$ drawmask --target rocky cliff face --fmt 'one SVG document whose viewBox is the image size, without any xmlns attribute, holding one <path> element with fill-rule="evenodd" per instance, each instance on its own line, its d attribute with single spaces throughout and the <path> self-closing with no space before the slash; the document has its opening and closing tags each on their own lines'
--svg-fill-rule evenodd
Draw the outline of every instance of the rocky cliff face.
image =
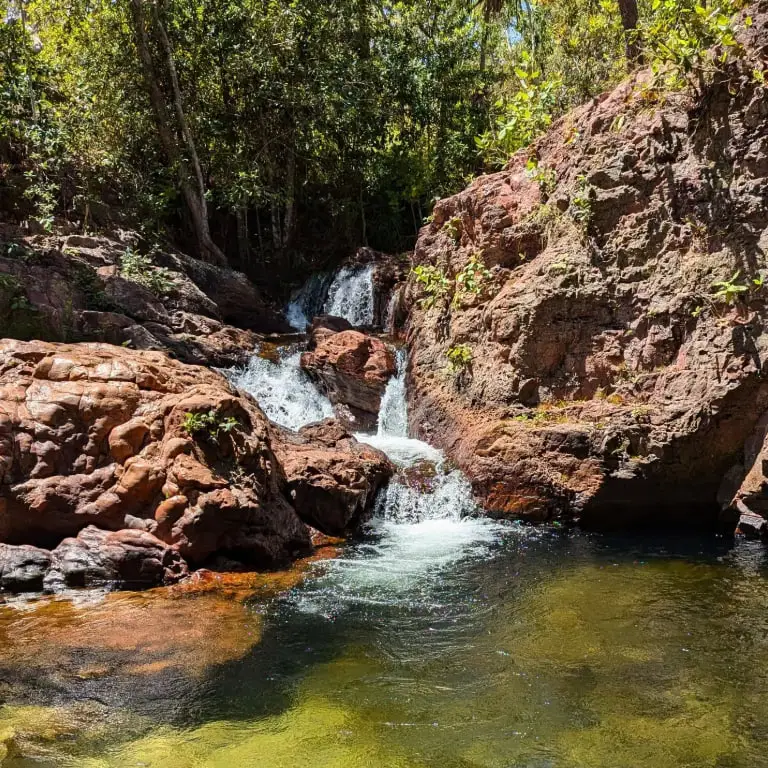
<svg viewBox="0 0 768 768">
<path fill-rule="evenodd" d="M 327 533 L 342 534 L 371 510 L 375 493 L 393 471 L 384 454 L 359 444 L 335 424 L 321 425 L 317 434 L 286 437 L 269 422 L 251 397 L 233 389 L 223 376 L 209 369 L 177 363 L 160 352 L 141 352 L 103 344 L 57 344 L 3 340 L 0 349 L 0 586 L 9 589 L 34 589 L 107 583 L 127 587 L 170 582 L 199 566 L 271 568 L 311 551 L 311 527 Z"/>
<path fill-rule="evenodd" d="M 126 258 L 136 257 L 136 235 L 122 232 L 123 239 L 75 234 L 56 236 L 40 235 L 25 237 L 17 227 L 0 227 L 0 335 L 24 340 L 39 339 L 70 342 L 99 341 L 140 349 L 161 350 L 187 363 L 226 366 L 242 363 L 257 342 L 256 333 L 290 330 L 284 320 L 274 312 L 244 275 L 233 270 L 217 268 L 173 251 L 155 251 L 150 262 L 139 256 L 132 271 L 126 268 Z"/>
<path fill-rule="evenodd" d="M 464 192 L 436 204 L 433 222 L 420 233 L 414 261 L 446 279 L 445 289 L 431 288 L 412 276 L 408 284 L 411 424 L 418 434 L 443 448 L 463 467 L 493 515 L 534 518 L 573 517 L 590 527 L 655 522 L 713 523 L 723 507 L 729 516 L 751 495 L 739 485 L 754 465 L 758 450 L 744 451 L 768 406 L 768 380 L 763 369 L 768 346 L 768 286 L 768 103 L 765 86 L 752 73 L 765 67 L 768 38 L 768 6 L 761 2 L 751 9 L 754 25 L 741 33 L 747 56 L 733 63 L 699 94 L 659 92 L 645 71 L 562 119 L 532 147 L 517 154 L 504 171 L 477 179 Z"/>
</svg>

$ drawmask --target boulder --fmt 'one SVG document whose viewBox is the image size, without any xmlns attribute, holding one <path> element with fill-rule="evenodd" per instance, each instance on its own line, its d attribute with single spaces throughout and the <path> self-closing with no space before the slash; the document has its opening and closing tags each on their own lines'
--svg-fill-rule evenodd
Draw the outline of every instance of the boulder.
<svg viewBox="0 0 768 768">
<path fill-rule="evenodd" d="M 272 567 L 311 550 L 309 533 L 285 497 L 285 476 L 272 450 L 268 421 L 251 398 L 235 391 L 223 376 L 210 370 L 179 363 L 158 352 L 143 352 L 97 344 L 67 345 L 0 340 L 0 542 L 54 547 L 91 525 L 112 532 L 130 529 L 151 534 L 196 566 L 218 552 L 260 567 Z M 69 541 L 66 552 L 91 551 L 99 543 L 92 532 L 86 540 Z"/>
<path fill-rule="evenodd" d="M 332 421 L 293 434 L 270 423 L 250 396 L 234 389 L 222 374 L 169 359 L 165 354 L 90 343 L 74 345 L 0 340 L 0 588 L 16 591 L 102 584 L 118 587 L 136 587 L 170 583 L 182 577 L 188 569 L 227 563 L 236 568 L 271 569 L 311 552 L 313 528 L 334 534 L 347 533 L 370 512 L 375 494 L 393 472 L 385 455 L 356 441 Z"/>
<path fill-rule="evenodd" d="M 768 248 L 768 122 L 753 119 L 764 100 L 763 86 L 753 82 L 749 58 L 728 62 L 726 75 L 707 85 L 695 103 L 688 92 L 671 93 L 650 109 L 646 101 L 651 73 L 638 71 L 616 89 L 571 112 L 499 172 L 477 178 L 465 191 L 436 203 L 433 222 L 419 232 L 413 263 L 429 267 L 447 279 L 447 291 L 429 296 L 414 275 L 408 280 L 409 412 L 412 432 L 442 448 L 467 474 L 492 515 L 537 519 L 566 518 L 594 528 L 659 525 L 715 526 L 721 514 L 718 494 L 723 476 L 740 460 L 744 445 L 768 407 L 768 380 L 763 369 L 768 351 L 768 291 L 761 285 Z M 768 15 L 760 11 L 741 42 L 756 55 L 768 39 Z M 732 280 L 740 286 L 726 297 L 713 283 Z M 726 502 L 726 521 L 735 525 L 739 509 Z"/>
<path fill-rule="evenodd" d="M 50 568 L 45 576 L 45 588 L 50 591 L 58 591 L 65 588 L 105 586 L 123 588 L 144 588 L 174 583 L 187 574 L 187 565 L 178 551 L 149 533 L 137 530 L 105 531 L 91 525 L 79 532 L 77 537 L 64 539 L 50 555 Z"/>
<path fill-rule="evenodd" d="M 325 534 L 338 537 L 347 534 L 371 514 L 377 493 L 393 474 L 395 468 L 382 452 L 354 439 L 333 418 L 303 427 L 298 433 L 276 428 L 273 443 L 276 454 L 285 471 L 290 498 L 300 517 L 308 524 Z"/>
<path fill-rule="evenodd" d="M 310 341 L 311 350 L 301 355 L 301 366 L 318 385 L 335 407 L 337 416 L 349 428 L 358 430 L 375 428 L 382 397 L 388 381 L 396 372 L 396 360 L 392 348 L 379 339 L 355 330 L 344 330 L 336 333 L 322 325 L 317 325 Z"/>
<path fill-rule="evenodd" d="M 27 545 L 14 546 L 6 544 L 0 544 L 0 588 L 5 591 L 11 592 L 42 591 L 44 578 L 51 564 L 51 553 L 46 550 Z"/>
</svg>

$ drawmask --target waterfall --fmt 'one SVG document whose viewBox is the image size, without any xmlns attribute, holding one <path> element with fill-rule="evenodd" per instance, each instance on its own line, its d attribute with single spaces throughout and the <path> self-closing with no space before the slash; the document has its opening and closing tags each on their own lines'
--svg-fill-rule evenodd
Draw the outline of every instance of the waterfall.
<svg viewBox="0 0 768 768">
<path fill-rule="evenodd" d="M 329 273 L 316 273 L 310 277 L 302 287 L 295 292 L 285 309 L 286 319 L 291 326 L 298 331 L 305 332 L 312 319 L 321 313 L 328 294 L 333 275 Z"/>
<path fill-rule="evenodd" d="M 408 426 L 405 379 L 407 363 L 407 357 L 404 349 L 398 349 L 396 360 L 396 375 L 389 380 L 382 398 L 378 420 L 378 435 L 382 437 L 389 435 L 395 437 L 408 437 Z"/>
<path fill-rule="evenodd" d="M 422 441 L 408 437 L 408 422 L 405 377 L 407 366 L 407 352 L 401 348 L 397 354 L 397 373 L 388 383 L 382 400 L 376 435 L 356 434 L 357 439 L 380 449 L 401 469 L 377 500 L 377 518 L 391 522 L 410 523 L 441 519 L 459 521 L 477 513 L 478 507 L 473 497 L 470 484 L 460 471 L 447 469 L 445 456 L 442 452 Z"/>
<path fill-rule="evenodd" d="M 257 354 L 252 356 L 246 367 L 232 370 L 226 373 L 234 385 L 244 390 L 253 396 L 269 419 L 282 426 L 295 430 L 307 424 L 318 421 L 333 415 L 333 409 L 328 399 L 319 392 L 300 366 L 301 351 L 294 348 L 279 350 L 277 359 L 273 361 Z"/>
<path fill-rule="evenodd" d="M 369 264 L 356 267 L 347 266 L 339 270 L 330 286 L 323 310 L 325 314 L 341 317 L 347 320 L 354 326 L 373 326 L 374 318 L 373 265 Z"/>
</svg>

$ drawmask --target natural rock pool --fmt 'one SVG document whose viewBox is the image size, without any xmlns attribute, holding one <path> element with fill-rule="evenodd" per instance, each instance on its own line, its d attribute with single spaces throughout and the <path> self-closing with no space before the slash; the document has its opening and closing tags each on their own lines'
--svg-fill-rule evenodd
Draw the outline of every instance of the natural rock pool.
<svg viewBox="0 0 768 768">
<path fill-rule="evenodd" d="M 753 768 L 768 765 L 768 566 L 764 546 L 705 537 L 615 538 L 478 521 L 438 519 L 414 524 L 385 521 L 331 559 L 308 564 L 311 577 L 300 582 L 301 574 L 236 579 L 208 591 L 162 591 L 4 605 L 0 610 L 0 634 L 3 643 L 0 735 L 6 755 L 3 766 L 300 767 L 449 767 L 613 768 L 620 766 Z"/>
</svg>

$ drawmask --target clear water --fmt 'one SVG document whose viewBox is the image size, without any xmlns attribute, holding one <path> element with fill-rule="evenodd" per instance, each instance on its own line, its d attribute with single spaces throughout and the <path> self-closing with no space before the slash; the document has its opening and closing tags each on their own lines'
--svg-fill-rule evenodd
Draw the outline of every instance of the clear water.
<svg viewBox="0 0 768 768">
<path fill-rule="evenodd" d="M 177 588 L 141 594 L 80 593 L 77 599 L 0 602 L 0 765 L 39 766 L 186 768 L 768 768 L 768 555 L 763 545 L 708 538 L 615 538 L 493 522 L 479 516 L 466 479 L 433 447 L 408 437 L 403 358 L 397 377 L 389 382 L 376 434 L 358 437 L 385 450 L 398 466 L 397 476 L 378 500 L 377 513 L 360 537 L 325 561 L 300 565 L 292 572 L 233 581 L 223 578 L 198 591 Z M 330 414 L 330 406 L 300 371 L 296 349 L 272 361 L 256 356 L 245 370 L 230 373 L 237 384 L 251 391 L 271 418 L 293 428 Z"/>
<path fill-rule="evenodd" d="M 226 592 L 183 596 L 119 595 L 101 604 L 41 604 L 25 609 L 1 607 L 3 705 L 0 709 L 0 741 L 16 756 L 3 766 L 326 768 L 509 768 L 759 768 L 768 764 L 768 565 L 763 547 L 709 539 L 613 538 L 468 521 L 466 532 L 437 520 L 405 528 L 371 532 L 338 559 L 315 566 L 315 575 L 281 597 L 236 599 Z"/>
</svg>

